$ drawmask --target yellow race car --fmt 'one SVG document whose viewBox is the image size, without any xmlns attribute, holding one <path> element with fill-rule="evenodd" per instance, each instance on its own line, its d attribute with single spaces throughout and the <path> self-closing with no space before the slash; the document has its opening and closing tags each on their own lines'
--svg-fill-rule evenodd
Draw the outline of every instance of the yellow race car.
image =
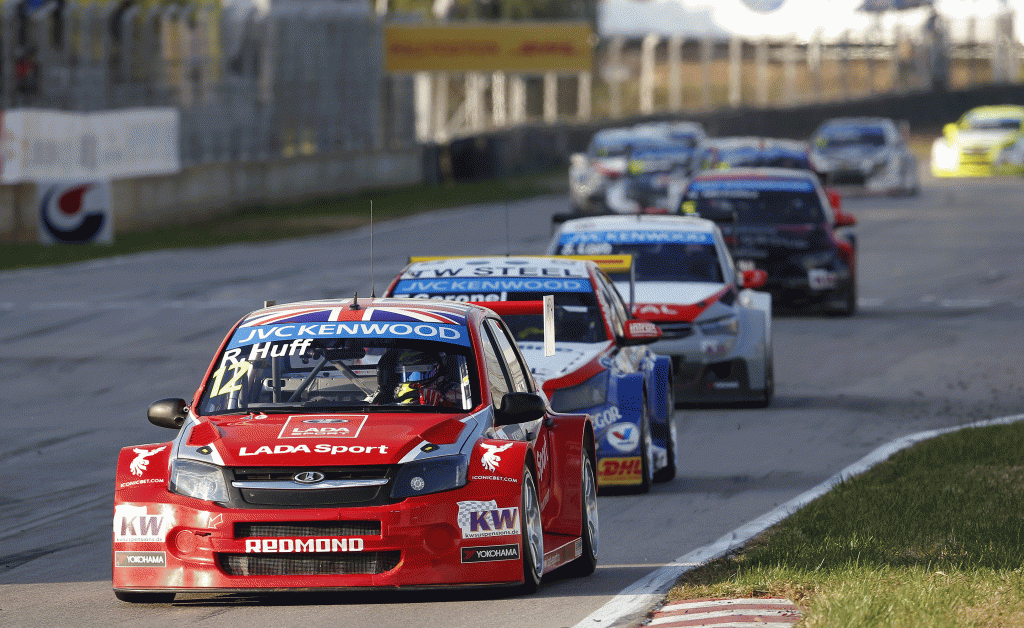
<svg viewBox="0 0 1024 628">
<path fill-rule="evenodd" d="M 1024 106 L 1010 105 L 978 106 L 968 111 L 956 122 L 945 125 L 942 136 L 933 142 L 931 154 L 931 171 L 935 177 L 988 176 L 1004 174 L 1024 175 Z"/>
</svg>

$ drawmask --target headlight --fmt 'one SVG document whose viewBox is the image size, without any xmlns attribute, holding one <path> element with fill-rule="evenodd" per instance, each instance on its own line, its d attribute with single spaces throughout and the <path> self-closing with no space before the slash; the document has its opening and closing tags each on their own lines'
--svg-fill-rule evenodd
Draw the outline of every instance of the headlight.
<svg viewBox="0 0 1024 628">
<path fill-rule="evenodd" d="M 391 497 L 398 499 L 450 490 L 463 486 L 467 483 L 468 465 L 468 457 L 463 455 L 446 456 L 406 463 L 400 467 L 394 482 Z"/>
<path fill-rule="evenodd" d="M 176 459 L 172 463 L 169 490 L 174 493 L 212 502 L 223 502 L 228 501 L 228 494 L 223 469 L 216 466 L 189 460 Z"/>
<path fill-rule="evenodd" d="M 703 335 L 707 336 L 720 335 L 736 335 L 738 332 L 738 320 L 736 316 L 727 317 L 707 322 L 703 322 L 697 324 Z"/>
<path fill-rule="evenodd" d="M 554 390 L 549 404 L 557 412 L 573 412 L 605 403 L 607 398 L 608 370 L 602 371 L 581 384 L 567 388 Z"/>
<path fill-rule="evenodd" d="M 937 141 L 933 146 L 932 153 L 932 161 L 935 166 L 942 169 L 956 169 L 959 164 L 959 150 L 941 141 Z"/>
</svg>

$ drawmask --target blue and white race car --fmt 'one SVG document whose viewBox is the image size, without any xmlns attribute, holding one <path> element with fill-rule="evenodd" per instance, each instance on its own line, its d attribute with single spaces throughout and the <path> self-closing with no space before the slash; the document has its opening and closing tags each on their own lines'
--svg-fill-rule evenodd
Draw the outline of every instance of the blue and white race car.
<svg viewBox="0 0 1024 628">
<path fill-rule="evenodd" d="M 707 219 L 685 216 L 641 215 L 632 217 L 604 216 L 566 221 L 555 234 L 547 251 L 552 254 L 631 254 L 634 259 L 634 276 L 614 271 L 609 272 L 619 290 L 633 301 L 633 316 L 655 323 L 663 334 L 653 348 L 672 359 L 674 391 L 678 401 L 689 403 L 743 403 L 758 406 L 769 406 L 774 394 L 773 353 L 771 334 L 772 295 L 755 290 L 764 285 L 769 273 L 762 269 L 737 270 L 718 225 Z"/>
<path fill-rule="evenodd" d="M 648 345 L 661 337 L 656 325 L 629 317 L 629 308 L 603 269 L 629 273 L 630 255 L 577 259 L 549 256 L 442 258 L 415 258 L 387 288 L 387 296 L 474 302 L 497 311 L 509 326 L 535 377 L 557 412 L 586 413 L 592 417 L 597 445 L 598 487 L 647 492 L 653 482 L 670 481 L 676 474 L 676 432 L 671 418 L 674 407 L 670 360 L 651 351 Z M 543 296 L 554 295 L 554 355 L 544 355 Z"/>
</svg>

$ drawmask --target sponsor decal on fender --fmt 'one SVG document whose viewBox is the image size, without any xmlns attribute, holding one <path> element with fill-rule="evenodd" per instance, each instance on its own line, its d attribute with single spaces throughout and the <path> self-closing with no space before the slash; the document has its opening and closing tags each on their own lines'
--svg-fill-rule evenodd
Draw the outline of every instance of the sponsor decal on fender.
<svg viewBox="0 0 1024 628">
<path fill-rule="evenodd" d="M 458 501 L 458 509 L 457 522 L 462 532 L 463 538 L 489 537 L 496 536 L 516 535 L 520 534 L 519 518 L 519 507 L 498 508 L 495 500 L 488 501 Z"/>
<path fill-rule="evenodd" d="M 164 542 L 167 530 L 171 525 L 162 514 L 150 514 L 145 506 L 134 506 L 122 504 L 115 506 L 114 526 L 115 542 Z"/>
<path fill-rule="evenodd" d="M 166 567 L 166 553 L 161 551 L 143 552 L 115 551 L 115 566 L 120 567 Z"/>
<path fill-rule="evenodd" d="M 511 544 L 509 545 L 503 545 L 479 547 L 469 547 L 461 549 L 461 563 L 467 563 L 512 560 L 518 560 L 520 557 L 519 544 Z"/>
<path fill-rule="evenodd" d="M 476 480 L 487 480 L 500 481 L 512 483 L 520 483 L 518 478 L 493 475 L 476 475 L 478 476 L 473 476 L 469 479 Z"/>
<path fill-rule="evenodd" d="M 118 488 L 125 488 L 138 485 L 154 483 L 161 483 L 165 481 L 163 478 L 147 478 L 149 479 L 132 480 L 134 481 L 125 482 L 118 485 Z"/>
<path fill-rule="evenodd" d="M 604 458 L 599 461 L 598 468 L 598 485 L 627 485 L 640 484 L 642 480 L 642 461 L 640 457 L 629 457 L 627 458 Z"/>
<path fill-rule="evenodd" d="M 356 438 L 368 419 L 368 415 L 355 415 L 344 417 L 340 417 L 336 415 L 301 415 L 297 416 L 289 416 L 279 435 L 280 439 L 291 438 Z"/>
<path fill-rule="evenodd" d="M 595 429 L 600 430 L 619 421 L 622 417 L 618 407 L 614 405 L 608 405 L 605 409 L 593 412 L 590 415 Z"/>
<path fill-rule="evenodd" d="M 510 448 L 515 443 L 510 443 L 500 446 L 481 443 L 481 447 L 486 450 L 481 457 L 481 463 L 488 471 L 495 472 L 499 466 L 501 458 L 497 454 Z"/>
<path fill-rule="evenodd" d="M 622 422 L 611 425 L 606 432 L 606 439 L 609 445 L 621 452 L 630 452 L 635 450 L 640 443 L 640 430 L 635 424 L 627 422 Z"/>
<path fill-rule="evenodd" d="M 316 444 L 312 450 L 305 444 L 298 445 L 276 445 L 272 447 L 268 445 L 260 446 L 254 451 L 248 451 L 244 445 L 239 451 L 239 456 L 248 456 L 278 454 L 309 453 L 313 452 L 334 454 L 347 453 L 359 454 L 364 453 L 372 453 L 376 450 L 381 454 L 387 454 L 388 447 L 384 445 L 376 446 Z"/>
<path fill-rule="evenodd" d="M 364 540 L 360 538 L 267 538 L 245 539 L 245 553 L 308 553 L 349 552 L 362 552 L 364 548 Z"/>
<path fill-rule="evenodd" d="M 150 462 L 148 458 L 166 449 L 166 445 L 155 449 L 149 450 L 138 448 L 133 448 L 133 452 L 137 454 L 130 464 L 130 470 L 132 474 L 141 477 L 146 470 Z"/>
</svg>

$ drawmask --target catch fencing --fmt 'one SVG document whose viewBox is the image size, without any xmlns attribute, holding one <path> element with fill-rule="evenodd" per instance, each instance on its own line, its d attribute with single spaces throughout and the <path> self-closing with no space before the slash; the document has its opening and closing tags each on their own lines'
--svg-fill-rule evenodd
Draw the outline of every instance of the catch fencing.
<svg viewBox="0 0 1024 628">
<path fill-rule="evenodd" d="M 181 111 L 181 161 L 184 166 L 215 162 L 251 161 L 411 147 L 415 144 L 411 80 L 385 80 L 382 55 L 383 24 L 362 1 L 336 2 L 275 2 L 269 12 L 221 10 L 219 3 L 57 2 L 41 3 L 5 2 L 0 27 L 0 108 L 45 108 L 75 111 L 97 111 L 127 107 L 172 106 Z"/>
</svg>

